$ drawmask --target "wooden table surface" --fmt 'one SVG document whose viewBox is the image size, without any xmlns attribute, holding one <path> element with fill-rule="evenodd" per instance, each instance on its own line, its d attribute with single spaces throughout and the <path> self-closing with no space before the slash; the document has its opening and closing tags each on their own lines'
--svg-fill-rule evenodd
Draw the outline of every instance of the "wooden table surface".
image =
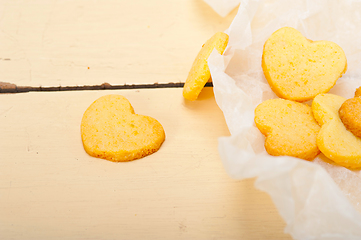
<svg viewBox="0 0 361 240">
<path fill-rule="evenodd" d="M 252 179 L 240 181 L 232 179 L 226 174 L 217 150 L 218 137 L 230 135 L 223 116 L 215 101 L 212 87 L 206 87 L 197 101 L 191 102 L 182 99 L 182 88 L 171 88 L 59 91 L 39 91 L 23 93 L 1 93 L 0 99 L 0 239 L 292 239 L 289 235 L 283 233 L 285 224 L 268 195 L 254 188 Z M 41 0 L 34 1 L 0 0 L 0 82 L 15 84 L 10 86 L 37 88 L 98 85 L 105 82 L 115 85 L 134 84 L 181 83 L 185 81 L 192 62 L 203 43 L 216 32 L 226 30 L 236 14 L 236 9 L 223 19 L 201 0 L 152 0 L 117 1 L 113 0 L 96 1 L 80 0 L 69 1 Z M 120 94 L 128 98 L 137 113 L 154 117 L 163 125 L 166 133 L 166 140 L 159 151 L 143 159 L 125 163 L 115 163 L 88 156 L 83 149 L 80 137 L 80 121 L 85 110 L 95 99 L 107 94 Z"/>
</svg>

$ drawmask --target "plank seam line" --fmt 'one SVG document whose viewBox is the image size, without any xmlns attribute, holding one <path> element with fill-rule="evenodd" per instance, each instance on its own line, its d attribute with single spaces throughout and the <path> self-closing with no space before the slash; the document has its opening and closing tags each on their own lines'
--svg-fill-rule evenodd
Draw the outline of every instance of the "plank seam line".
<svg viewBox="0 0 361 240">
<path fill-rule="evenodd" d="M 71 86 L 63 86 L 51 87 L 53 86 L 46 87 L 38 86 L 40 87 L 22 86 L 18 86 L 14 84 L 10 83 L 0 82 L 0 93 L 15 93 L 38 92 L 49 92 L 72 91 L 78 91 L 101 90 L 119 90 L 140 89 L 144 89 L 167 88 L 182 88 L 185 84 L 180 82 L 178 83 L 165 83 L 143 84 L 132 84 L 116 85 L 112 85 L 108 83 L 104 83 L 100 85 L 93 85 Z M 212 82 L 207 82 L 204 87 L 213 87 Z"/>
</svg>

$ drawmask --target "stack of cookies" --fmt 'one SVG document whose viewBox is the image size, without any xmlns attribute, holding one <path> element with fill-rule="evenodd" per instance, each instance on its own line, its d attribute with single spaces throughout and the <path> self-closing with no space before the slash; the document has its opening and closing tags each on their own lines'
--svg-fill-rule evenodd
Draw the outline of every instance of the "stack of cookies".
<svg viewBox="0 0 361 240">
<path fill-rule="evenodd" d="M 327 93 L 347 69 L 347 62 L 345 54 L 341 47 L 331 41 L 312 41 L 306 38 L 296 29 L 289 27 L 284 27 L 273 33 L 264 44 L 262 63 L 263 72 L 271 88 L 279 98 L 267 100 L 256 107 L 255 112 L 255 123 L 257 127 L 265 136 L 265 149 L 270 155 L 279 156 L 291 156 L 307 160 L 312 160 L 321 152 L 336 163 L 349 168 L 361 168 L 361 134 L 361 115 L 354 109 L 359 109 L 356 105 L 361 107 L 361 100 L 357 95 L 355 99 L 347 100 L 339 96 Z M 312 100 L 312 106 L 303 103 Z"/>
</svg>

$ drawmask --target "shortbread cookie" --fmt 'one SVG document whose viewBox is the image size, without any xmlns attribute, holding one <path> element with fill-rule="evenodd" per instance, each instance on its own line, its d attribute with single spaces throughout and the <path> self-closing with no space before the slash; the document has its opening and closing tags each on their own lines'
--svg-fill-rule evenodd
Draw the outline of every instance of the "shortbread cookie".
<svg viewBox="0 0 361 240">
<path fill-rule="evenodd" d="M 219 32 L 214 35 L 208 40 L 206 42 L 202 47 L 195 60 L 194 61 L 183 88 L 183 94 L 184 98 L 192 101 L 197 99 L 201 91 L 211 76 L 207 60 L 214 48 L 217 50 L 219 54 L 223 54 L 223 53 L 227 46 L 228 42 L 228 35 L 222 32 Z"/>
<path fill-rule="evenodd" d="M 317 143 L 318 147 L 325 156 L 339 165 L 350 168 L 361 168 L 361 138 L 359 138 L 346 129 L 339 116 L 338 112 L 341 106 L 346 100 L 345 98 L 331 94 L 320 94 L 313 99 L 312 108 L 316 120 L 321 125 L 321 129 L 317 137 Z"/>
<path fill-rule="evenodd" d="M 316 138 L 320 128 L 313 116 L 311 107 L 305 104 L 283 99 L 272 99 L 264 102 L 257 106 L 255 110 L 255 122 L 257 127 L 266 138 L 265 143 L 265 149 L 270 155 L 279 156 L 291 156 L 307 160 L 312 160 L 320 153 L 317 147 Z"/>
<path fill-rule="evenodd" d="M 165 139 L 165 133 L 161 124 L 153 118 L 146 116 L 135 114 L 133 108 L 128 100 L 124 97 L 120 95 L 106 95 L 98 99 L 90 105 L 84 114 L 81 123 L 81 136 L 84 148 L 87 153 L 92 156 L 112 161 L 119 162 L 129 161 L 141 158 L 158 151 Z"/>
<path fill-rule="evenodd" d="M 284 27 L 273 33 L 264 44 L 262 60 L 262 66 L 264 74 L 270 86 L 277 96 L 286 99 L 302 102 L 313 99 L 318 94 L 328 92 L 347 69 L 347 62 L 345 54 L 341 47 L 334 43 L 329 41 L 312 41 L 305 38 L 300 32 L 293 28 L 289 27 Z"/>
<path fill-rule="evenodd" d="M 347 130 L 351 131 L 355 136 L 360 137 L 361 137 L 361 97 L 353 97 L 355 98 L 348 99 L 342 104 L 339 110 L 339 116 L 342 122 L 345 126 Z M 356 94 L 357 96 L 357 92 L 356 90 Z"/>
</svg>

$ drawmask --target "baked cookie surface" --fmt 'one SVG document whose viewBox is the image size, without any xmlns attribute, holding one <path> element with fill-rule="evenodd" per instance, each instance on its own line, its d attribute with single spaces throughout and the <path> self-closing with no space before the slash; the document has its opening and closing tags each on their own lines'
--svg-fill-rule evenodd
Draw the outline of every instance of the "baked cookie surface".
<svg viewBox="0 0 361 240">
<path fill-rule="evenodd" d="M 307 160 L 313 160 L 320 152 L 317 147 L 316 141 L 316 137 L 320 129 L 318 124 L 313 117 L 311 107 L 307 105 L 293 101 L 282 99 L 272 99 L 265 101 L 256 107 L 255 112 L 255 124 L 262 134 L 266 136 L 265 145 L 266 150 L 270 155 L 277 156 L 291 156 Z"/>
<path fill-rule="evenodd" d="M 284 27 L 273 33 L 264 44 L 262 60 L 262 66 L 264 74 L 273 91 L 280 97 L 286 99 L 301 102 L 307 101 L 312 99 L 318 94 L 328 92 L 347 69 L 347 62 L 345 54 L 341 47 L 334 43 L 329 41 L 312 41 L 305 38 L 300 32 L 293 28 L 289 27 Z"/>
<path fill-rule="evenodd" d="M 81 123 L 81 136 L 84 148 L 89 155 L 111 161 L 119 162 L 130 161 L 141 158 L 158 151 L 165 139 L 165 133 L 161 124 L 153 118 L 146 116 L 135 114 L 133 108 L 128 100 L 124 97 L 120 95 L 106 95 L 93 102 L 84 113 Z"/>
<path fill-rule="evenodd" d="M 341 106 L 339 110 L 339 116 L 343 124 L 345 125 L 346 129 L 353 133 L 356 137 L 361 137 L 361 98 L 359 97 L 354 97 L 356 98 L 347 99 Z"/>
<path fill-rule="evenodd" d="M 361 168 L 361 138 L 359 138 L 346 129 L 339 116 L 338 112 L 341 106 L 346 100 L 345 98 L 331 94 L 320 94 L 313 99 L 312 108 L 316 120 L 321 125 L 321 129 L 317 137 L 317 144 L 322 153 L 337 164 L 349 168 Z"/>
<path fill-rule="evenodd" d="M 202 47 L 195 60 L 194 61 L 185 83 L 183 89 L 183 94 L 184 98 L 193 101 L 197 99 L 201 91 L 211 76 L 207 60 L 211 53 L 212 53 L 213 49 L 217 50 L 219 54 L 223 54 L 223 53 L 227 46 L 229 37 L 228 35 L 222 32 L 219 32 L 214 35 L 208 40 L 206 42 Z"/>
</svg>

